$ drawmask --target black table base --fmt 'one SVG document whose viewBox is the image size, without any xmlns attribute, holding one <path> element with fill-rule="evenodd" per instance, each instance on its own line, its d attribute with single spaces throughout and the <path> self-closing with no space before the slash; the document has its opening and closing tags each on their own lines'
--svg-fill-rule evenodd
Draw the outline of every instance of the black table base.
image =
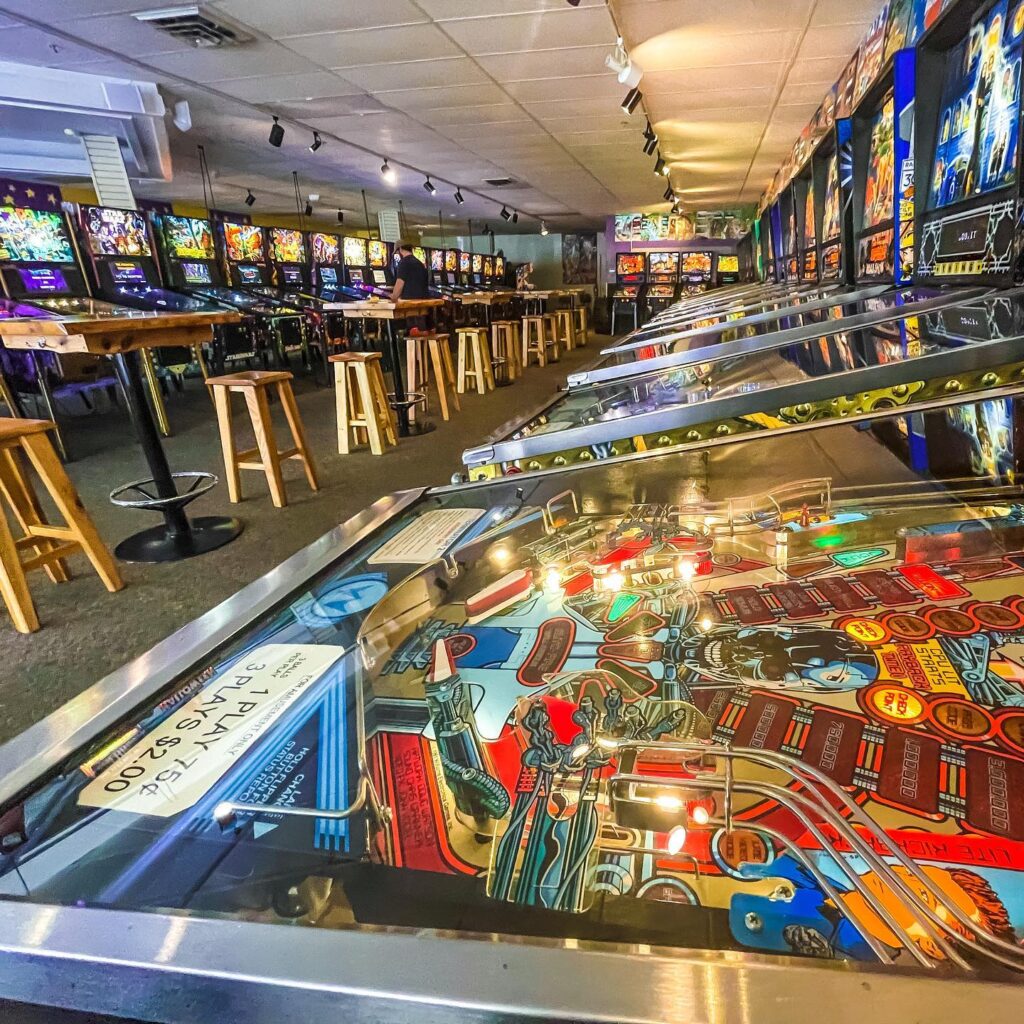
<svg viewBox="0 0 1024 1024">
<path fill-rule="evenodd" d="M 204 516 L 187 520 L 187 531 L 180 534 L 173 531 L 169 523 L 144 530 L 125 539 L 115 547 L 115 555 L 123 561 L 147 563 L 170 562 L 182 560 L 209 552 L 228 544 L 241 534 L 244 527 L 240 520 L 226 516 Z"/>
<path fill-rule="evenodd" d="M 124 540 L 115 547 L 115 554 L 123 560 L 138 562 L 164 562 L 181 560 L 219 548 L 238 537 L 244 527 L 238 519 L 225 516 L 205 516 L 190 521 L 183 508 L 199 494 L 192 492 L 178 493 L 145 393 L 138 350 L 116 353 L 113 360 L 151 476 L 154 496 L 149 506 L 164 517 L 164 525 L 147 529 Z M 135 507 L 146 508 L 145 503 L 135 502 Z"/>
</svg>

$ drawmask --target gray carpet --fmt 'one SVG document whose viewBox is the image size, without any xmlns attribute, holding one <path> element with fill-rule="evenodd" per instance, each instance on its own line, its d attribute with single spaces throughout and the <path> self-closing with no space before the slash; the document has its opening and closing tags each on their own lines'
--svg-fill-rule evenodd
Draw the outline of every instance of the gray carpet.
<svg viewBox="0 0 1024 1024">
<path fill-rule="evenodd" d="M 126 589 L 109 595 L 82 557 L 72 558 L 73 581 L 55 586 L 41 573 L 31 573 L 30 584 L 42 624 L 40 632 L 26 636 L 16 633 L 0 607 L 0 741 L 10 738 L 233 593 L 384 494 L 411 487 L 444 484 L 461 468 L 461 451 L 481 441 L 502 424 L 549 399 L 568 372 L 594 361 L 609 339 L 598 337 L 549 368 L 532 368 L 515 384 L 484 396 L 463 396 L 463 411 L 446 424 L 435 414 L 436 432 L 405 440 L 381 458 L 362 451 L 346 456 L 337 455 L 334 390 L 315 387 L 308 378 L 298 378 L 294 389 L 320 473 L 321 491 L 311 494 L 297 461 L 285 463 L 289 505 L 281 511 L 272 506 L 263 475 L 246 471 L 242 476 L 244 502 L 232 507 L 222 484 L 190 507 L 193 514 L 231 513 L 245 520 L 245 531 L 237 541 L 213 553 L 170 565 L 122 565 Z M 125 413 L 117 408 L 103 414 L 74 415 L 66 431 L 76 457 L 67 468 L 101 533 L 110 546 L 157 520 L 151 513 L 120 509 L 110 504 L 108 494 L 115 485 L 149 475 Z M 219 440 L 211 403 L 200 381 L 188 381 L 184 394 L 172 394 L 167 402 L 174 434 L 165 444 L 172 470 L 206 470 L 222 476 Z M 279 405 L 274 404 L 275 423 L 283 424 Z M 285 433 L 278 431 L 279 447 L 285 447 Z"/>
</svg>

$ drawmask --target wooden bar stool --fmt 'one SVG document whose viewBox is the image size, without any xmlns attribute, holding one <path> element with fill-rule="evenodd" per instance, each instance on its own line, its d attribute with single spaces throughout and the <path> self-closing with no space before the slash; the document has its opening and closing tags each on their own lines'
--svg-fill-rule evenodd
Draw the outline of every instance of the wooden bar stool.
<svg viewBox="0 0 1024 1024">
<path fill-rule="evenodd" d="M 407 336 L 407 392 L 422 392 L 426 394 L 432 375 L 442 416 L 445 421 L 450 420 L 448 387 L 451 388 L 451 399 L 457 412 L 461 410 L 456 387 L 456 379 L 447 334 L 428 333 Z M 410 418 L 414 418 L 415 407 L 412 407 Z"/>
<path fill-rule="evenodd" d="M 552 362 L 557 363 L 560 359 L 560 347 L 558 325 L 556 314 L 550 313 L 543 314 L 544 338 L 545 344 L 550 351 L 548 358 Z"/>
<path fill-rule="evenodd" d="M 576 344 L 580 347 L 586 347 L 589 337 L 588 308 L 581 304 L 574 308 L 573 312 L 574 316 L 574 327 Z"/>
<path fill-rule="evenodd" d="M 573 312 L 570 308 L 556 309 L 555 315 L 556 335 L 560 344 L 566 352 L 572 351 L 575 346 L 575 336 L 573 316 Z"/>
<path fill-rule="evenodd" d="M 457 329 L 458 349 L 458 364 L 456 389 L 459 394 L 465 394 L 468 384 L 475 384 L 477 392 L 482 395 L 495 387 L 491 366 L 486 327 L 461 327 Z"/>
<path fill-rule="evenodd" d="M 42 567 L 53 582 L 66 582 L 70 577 L 65 558 L 80 551 L 86 555 L 108 591 L 117 592 L 125 586 L 113 558 L 100 537 L 46 435 L 56 426 L 52 421 L 17 418 L 0 418 L 0 494 L 11 509 L 23 536 L 15 540 L 2 507 L 0 511 L 0 592 L 17 630 L 24 633 L 37 631 L 40 626 L 24 573 Z M 46 521 L 23 460 L 31 465 L 66 525 L 51 525 Z M 23 560 L 21 552 L 29 552 Z"/>
<path fill-rule="evenodd" d="M 351 446 L 368 443 L 373 455 L 383 455 L 386 445 L 397 446 L 396 429 L 392 411 L 388 403 L 381 365 L 381 354 L 377 352 L 353 352 L 330 356 L 330 361 L 335 366 L 338 442 L 340 454 L 350 454 Z"/>
<path fill-rule="evenodd" d="M 519 363 L 518 326 L 514 321 L 500 320 L 492 323 L 491 347 L 494 360 L 504 360 L 508 378 L 512 382 L 521 375 Z"/>
<path fill-rule="evenodd" d="M 243 469 L 262 471 L 266 476 L 273 503 L 278 508 L 288 505 L 281 469 L 281 460 L 296 458 L 302 463 L 309 486 L 314 492 L 319 489 L 316 471 L 309 451 L 304 429 L 291 387 L 293 376 L 290 372 L 257 370 L 240 372 L 206 379 L 206 384 L 212 390 L 217 416 L 230 500 L 235 503 L 242 501 L 239 471 Z M 236 448 L 232 427 L 231 393 L 244 395 L 256 441 L 256 447 L 239 452 Z M 277 450 L 267 392 L 270 387 L 275 387 L 292 436 L 293 448 Z M 260 461 L 252 461 L 258 454 Z"/>
<path fill-rule="evenodd" d="M 527 315 L 522 318 L 522 365 L 524 369 L 529 367 L 531 355 L 536 357 L 537 364 L 541 367 L 546 366 L 547 356 L 543 315 Z"/>
</svg>

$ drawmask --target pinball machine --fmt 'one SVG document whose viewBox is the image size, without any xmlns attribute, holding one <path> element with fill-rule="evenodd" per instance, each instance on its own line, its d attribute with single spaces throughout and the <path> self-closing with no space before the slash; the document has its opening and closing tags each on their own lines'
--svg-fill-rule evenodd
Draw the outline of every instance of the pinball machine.
<svg viewBox="0 0 1024 1024">
<path fill-rule="evenodd" d="M 616 254 L 615 275 L 615 283 L 611 296 L 611 332 L 614 336 L 617 332 L 619 318 L 625 317 L 632 322 L 634 332 L 640 325 L 640 316 L 639 307 L 646 289 L 646 260 L 643 252 L 629 252 Z"/>
<path fill-rule="evenodd" d="M 274 322 L 279 316 L 292 316 L 267 301 L 230 285 L 217 255 L 214 226 L 209 219 L 158 213 L 151 218 L 164 280 L 175 290 L 237 310 L 242 318 L 239 325 L 222 328 L 214 337 L 213 361 L 218 373 L 226 372 L 229 365 L 239 362 L 249 363 L 266 360 L 273 346 Z"/>
<path fill-rule="evenodd" d="M 742 276 L 740 256 L 738 253 L 717 253 L 715 261 L 714 279 L 717 287 L 724 287 L 739 284 Z"/>
<path fill-rule="evenodd" d="M 645 298 L 648 316 L 653 317 L 670 307 L 679 298 L 679 271 L 681 254 L 677 251 L 652 251 L 647 253 L 647 277 L 648 285 Z"/>
<path fill-rule="evenodd" d="M 846 326 L 782 331 L 765 339 L 742 340 L 693 349 L 680 357 L 629 377 L 616 377 L 609 368 L 597 367 L 576 376 L 588 378 L 497 429 L 486 441 L 463 452 L 463 464 L 471 480 L 617 457 L 649 450 L 680 450 L 716 439 L 723 443 L 759 431 L 786 431 L 796 425 L 902 407 L 911 415 L 918 403 L 928 403 L 950 392 L 957 395 L 1012 384 L 1019 375 L 1017 352 L 1024 336 L 1024 290 L 1014 289 L 950 306 L 927 301 L 850 319 Z"/>
<path fill-rule="evenodd" d="M 6 999 L 92 1013 L 174 1021 L 241 1004 L 251 1020 L 334 1012 L 403 1020 L 677 1020 L 684 996 L 694 1019 L 732 1019 L 757 1000 L 760 1021 L 790 1021 L 794 991 L 910 1002 L 930 1020 L 953 1020 L 983 999 L 986 1015 L 1019 1003 L 1024 927 L 1024 551 L 1020 486 L 1001 469 L 987 476 L 937 450 L 929 474 L 918 471 L 883 439 L 897 409 L 870 422 L 837 422 L 800 432 L 451 487 L 404 492 L 383 499 L 0 750 L 0 974 Z M 999 395 L 1018 408 L 1019 382 Z"/>
</svg>

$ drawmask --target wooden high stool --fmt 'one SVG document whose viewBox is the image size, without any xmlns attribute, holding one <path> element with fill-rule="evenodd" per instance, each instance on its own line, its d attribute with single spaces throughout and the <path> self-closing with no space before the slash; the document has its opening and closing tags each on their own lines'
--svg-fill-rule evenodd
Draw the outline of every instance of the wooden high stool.
<svg viewBox="0 0 1024 1024">
<path fill-rule="evenodd" d="M 452 389 L 451 398 L 456 410 L 461 410 L 456 387 L 456 379 L 449 344 L 449 334 L 426 334 L 406 335 L 407 361 L 407 393 L 426 392 L 432 374 L 443 420 L 448 421 L 450 417 L 448 402 L 448 387 Z M 415 405 L 410 410 L 410 419 L 415 419 Z"/>
<path fill-rule="evenodd" d="M 506 319 L 492 322 L 491 348 L 494 360 L 504 360 L 508 379 L 512 382 L 521 375 L 518 332 L 518 323 Z"/>
<path fill-rule="evenodd" d="M 380 362 L 382 354 L 375 352 L 352 352 L 331 356 L 329 361 L 335 365 L 335 375 L 339 454 L 349 454 L 353 444 L 368 443 L 373 455 L 383 455 L 385 445 L 397 446 L 395 423 L 388 401 Z"/>
<path fill-rule="evenodd" d="M 579 347 L 586 347 L 588 341 L 589 333 L 588 311 L 587 307 L 581 304 L 573 308 L 575 341 Z"/>
<path fill-rule="evenodd" d="M 573 312 L 570 308 L 557 309 L 555 313 L 555 323 L 556 335 L 560 344 L 566 352 L 572 351 L 575 345 L 575 337 Z"/>
<path fill-rule="evenodd" d="M 71 579 L 65 560 L 71 554 L 81 551 L 86 555 L 108 591 L 118 592 L 124 585 L 113 558 L 100 537 L 46 435 L 55 425 L 52 421 L 17 418 L 0 418 L 0 492 L 24 535 L 15 540 L 2 507 L 0 511 L 0 592 L 17 630 L 23 633 L 35 632 L 40 626 L 25 576 L 26 571 L 42 568 L 54 583 Z M 62 526 L 47 523 L 22 458 L 31 465 L 66 524 Z M 23 551 L 30 552 L 27 558 L 20 557 Z"/>
<path fill-rule="evenodd" d="M 556 363 L 560 361 L 560 345 L 557 315 L 553 313 L 545 313 L 543 317 L 544 336 L 545 344 L 550 351 L 548 357 L 549 361 Z"/>
<path fill-rule="evenodd" d="M 477 392 L 482 395 L 495 387 L 491 365 L 491 360 L 487 337 L 487 329 L 483 327 L 459 327 L 457 331 L 458 346 L 457 393 L 464 394 L 469 384 L 475 384 Z"/>
<path fill-rule="evenodd" d="M 546 366 L 547 358 L 547 349 L 545 340 L 544 315 L 527 315 L 522 318 L 522 358 L 521 363 L 524 369 L 530 365 L 530 357 L 535 355 L 537 364 L 542 367 Z"/>
<path fill-rule="evenodd" d="M 239 471 L 243 469 L 265 472 L 273 503 L 277 508 L 286 507 L 287 499 L 281 469 L 281 460 L 297 458 L 302 463 L 309 486 L 314 492 L 319 489 L 316 471 L 309 451 L 304 429 L 291 387 L 293 376 L 289 371 L 239 371 L 241 372 L 208 378 L 205 382 L 212 392 L 217 416 L 230 501 L 236 503 L 242 500 Z M 231 393 L 240 393 L 244 395 L 256 441 L 256 448 L 237 452 L 232 429 Z M 292 436 L 293 448 L 277 450 L 267 392 L 270 387 L 275 387 Z M 261 461 L 252 461 L 257 454 Z"/>
</svg>

